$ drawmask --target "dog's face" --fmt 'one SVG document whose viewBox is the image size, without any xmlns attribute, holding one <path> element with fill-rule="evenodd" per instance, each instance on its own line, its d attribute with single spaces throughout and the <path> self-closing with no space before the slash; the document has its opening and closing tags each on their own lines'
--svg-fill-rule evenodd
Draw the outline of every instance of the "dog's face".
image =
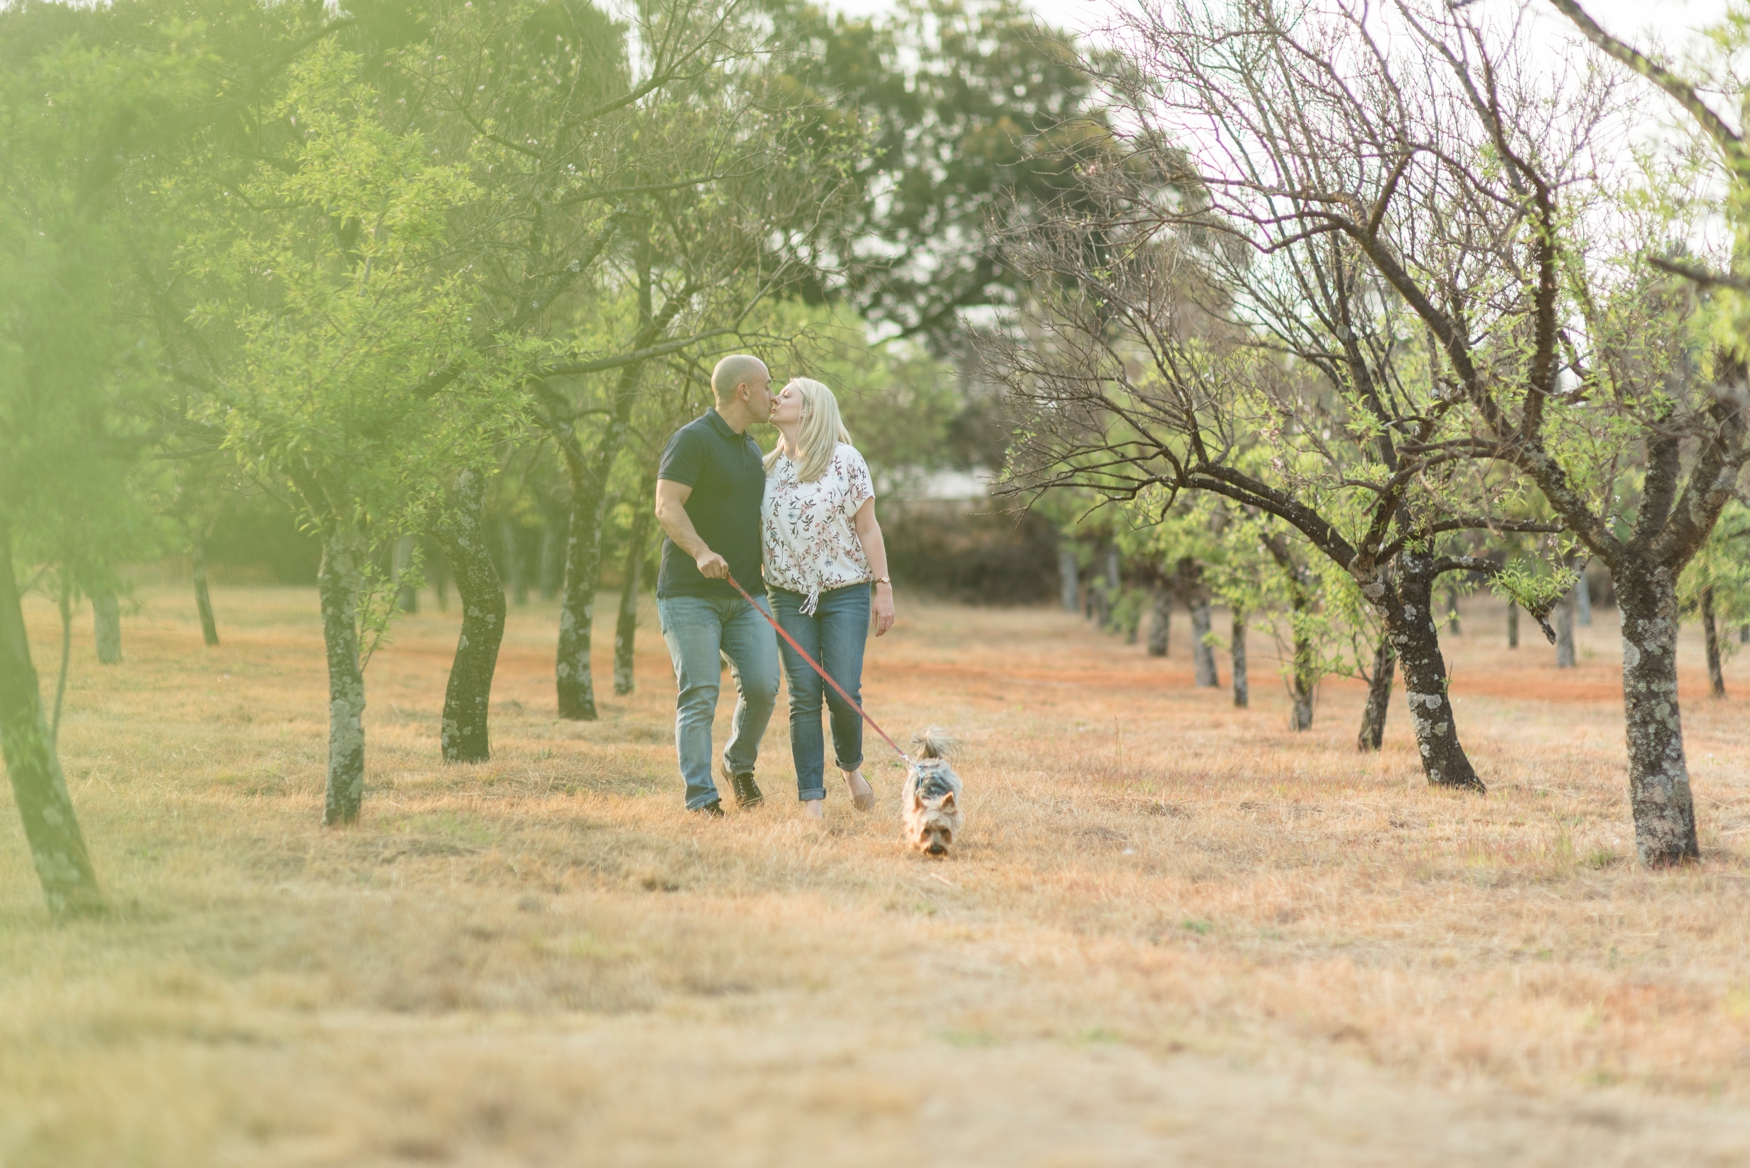
<svg viewBox="0 0 1750 1168">
<path fill-rule="evenodd" d="M 920 852 L 933 856 L 946 856 L 960 825 L 960 818 L 955 794 L 951 791 L 931 799 L 914 792 L 913 801 L 907 820 L 912 832 L 913 842 Z"/>
</svg>

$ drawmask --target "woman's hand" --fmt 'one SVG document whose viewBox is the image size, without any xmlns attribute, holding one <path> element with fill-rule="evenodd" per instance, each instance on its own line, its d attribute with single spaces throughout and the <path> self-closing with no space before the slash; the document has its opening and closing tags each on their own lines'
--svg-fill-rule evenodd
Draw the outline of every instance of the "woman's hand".
<svg viewBox="0 0 1750 1168">
<path fill-rule="evenodd" d="M 891 583 L 877 583 L 874 587 L 874 594 L 872 606 L 872 617 L 874 633 L 877 637 L 884 635 L 895 623 L 896 617 Z"/>
</svg>

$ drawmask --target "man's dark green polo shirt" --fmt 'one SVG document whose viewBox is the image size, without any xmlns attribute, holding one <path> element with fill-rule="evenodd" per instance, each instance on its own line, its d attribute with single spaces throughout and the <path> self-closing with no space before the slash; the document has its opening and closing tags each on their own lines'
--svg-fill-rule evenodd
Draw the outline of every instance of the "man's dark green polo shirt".
<svg viewBox="0 0 1750 1168">
<path fill-rule="evenodd" d="M 761 532 L 761 506 L 765 480 L 760 447 L 750 435 L 736 433 L 713 408 L 675 433 L 663 452 L 658 478 L 693 488 L 684 507 L 701 540 L 728 562 L 731 574 L 750 594 L 763 595 Z M 684 596 L 727 598 L 737 595 L 727 582 L 702 576 L 692 557 L 664 536 L 657 597 Z"/>
</svg>

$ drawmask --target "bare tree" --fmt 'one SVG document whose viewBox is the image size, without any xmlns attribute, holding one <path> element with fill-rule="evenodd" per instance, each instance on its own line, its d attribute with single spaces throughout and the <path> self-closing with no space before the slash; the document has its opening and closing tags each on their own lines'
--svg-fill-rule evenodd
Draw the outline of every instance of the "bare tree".
<svg viewBox="0 0 1750 1168">
<path fill-rule="evenodd" d="M 1716 521 L 1750 452 L 1744 429 L 1744 365 L 1733 350 L 1717 352 L 1706 370 L 1693 360 L 1696 334 L 1688 302 L 1661 285 L 1645 256 L 1682 234 L 1684 223 L 1654 215 L 1623 216 L 1599 151 L 1612 150 L 1621 88 L 1597 74 L 1552 76 L 1524 60 L 1513 23 L 1495 26 L 1463 7 L 1399 0 L 1381 8 L 1341 2 L 1317 14 L 1273 0 L 1241 0 L 1216 15 L 1186 3 L 1134 16 L 1129 24 L 1142 68 L 1119 78 L 1149 117 L 1200 144 L 1212 227 L 1234 222 L 1290 258 L 1325 240 L 1353 256 L 1371 282 L 1411 314 L 1404 328 L 1427 336 L 1429 392 L 1412 415 L 1381 415 L 1377 435 L 1426 474 L 1439 464 L 1484 483 L 1484 463 L 1513 475 L 1491 488 L 1512 499 L 1516 483 L 1536 489 L 1564 528 L 1611 571 L 1622 613 L 1631 800 L 1641 861 L 1656 866 L 1696 857 L 1696 836 L 1676 692 L 1677 578 Z M 1750 174 L 1750 151 L 1684 85 L 1666 85 L 1704 125 L 1737 176 Z M 1466 499 L 1442 490 L 1419 521 L 1428 532 L 1471 526 Z M 1417 650 L 1401 653 L 1415 713 L 1447 703 L 1428 693 Z M 1377 587 L 1378 560 L 1364 540 L 1347 563 L 1365 591 Z M 1414 588 L 1421 553 L 1405 550 L 1398 588 Z M 1697 215 L 1699 199 L 1671 186 L 1665 202 Z M 1458 567 L 1499 575 L 1472 557 Z M 1426 592 L 1405 606 L 1425 617 Z M 1642 475 L 1638 492 L 1624 472 L 1633 463 Z"/>
<path fill-rule="evenodd" d="M 1075 211 L 1036 215 L 1009 236 L 1009 260 L 1028 275 L 1038 298 L 1023 332 L 995 338 L 987 355 L 1009 384 L 1022 419 L 1011 490 L 1033 492 L 1071 485 L 1166 508 L 1182 490 L 1214 493 L 1285 522 L 1346 573 L 1384 621 L 1405 677 L 1419 751 L 1430 783 L 1479 790 L 1484 787 L 1459 742 L 1433 608 L 1435 583 L 1444 573 L 1468 570 L 1514 589 L 1541 621 L 1558 591 L 1448 542 L 1459 532 L 1558 532 L 1561 523 L 1527 518 L 1520 493 L 1474 449 L 1463 397 L 1454 393 L 1439 347 L 1374 255 L 1399 255 L 1440 225 L 1445 165 L 1404 146 L 1438 95 L 1414 91 L 1389 68 L 1363 23 L 1338 19 L 1283 23 L 1269 3 L 1242 3 L 1220 18 L 1188 3 L 1134 15 L 1125 26 L 1128 65 L 1104 77 L 1129 129 L 1125 154 L 1088 179 L 1093 195 Z M 1333 61 L 1359 58 L 1357 73 L 1336 77 Z M 1443 254 L 1441 260 L 1479 268 L 1484 257 Z"/>
</svg>

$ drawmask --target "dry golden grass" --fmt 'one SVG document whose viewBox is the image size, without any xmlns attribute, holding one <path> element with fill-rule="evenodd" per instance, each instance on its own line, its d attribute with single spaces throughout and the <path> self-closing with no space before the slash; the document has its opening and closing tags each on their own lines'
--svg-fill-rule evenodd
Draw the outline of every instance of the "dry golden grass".
<svg viewBox="0 0 1750 1168">
<path fill-rule="evenodd" d="M 205 652 L 183 592 L 149 589 L 126 627 L 126 664 L 100 669 L 79 639 L 62 755 L 116 918 L 57 929 L 47 924 L 14 817 L 0 816 L 0 1166 L 499 1164 L 677 1165 L 1639 1164 L 1742 1164 L 1750 1154 L 1750 759 L 1743 699 L 1707 702 L 1695 643 L 1684 642 L 1687 741 L 1702 813 L 1704 865 L 1651 875 L 1630 862 L 1614 614 L 1581 633 L 1581 668 L 1559 675 L 1542 641 L 1509 654 L 1495 603 L 1476 603 L 1450 646 L 1463 731 L 1491 796 L 1451 797 L 1423 786 L 1399 707 L 1378 758 L 1353 753 L 1360 687 L 1327 684 L 1313 732 L 1294 735 L 1268 662 L 1254 661 L 1254 709 L 1192 687 L 1182 622 L 1169 661 L 1155 661 L 1063 614 L 906 605 L 905 622 L 870 654 L 869 705 L 894 732 L 939 723 L 961 737 L 969 813 L 963 850 L 944 864 L 906 854 L 895 834 L 898 772 L 869 744 L 881 809 L 860 817 L 834 789 L 824 827 L 799 816 L 780 718 L 766 741 L 766 809 L 705 823 L 682 813 L 670 739 L 671 679 L 659 639 L 646 627 L 634 699 L 607 699 L 600 723 L 567 724 L 552 717 L 550 606 L 513 611 L 495 698 L 495 761 L 482 767 L 441 767 L 435 738 L 454 617 L 410 617 L 370 668 L 368 803 L 356 830 L 318 827 L 325 755 L 323 668 L 312 592 L 220 589 L 223 649 Z M 45 673 L 57 634 L 47 606 L 29 612 Z M 1750 670 L 1738 664 L 1728 683 L 1750 694 Z"/>
</svg>

